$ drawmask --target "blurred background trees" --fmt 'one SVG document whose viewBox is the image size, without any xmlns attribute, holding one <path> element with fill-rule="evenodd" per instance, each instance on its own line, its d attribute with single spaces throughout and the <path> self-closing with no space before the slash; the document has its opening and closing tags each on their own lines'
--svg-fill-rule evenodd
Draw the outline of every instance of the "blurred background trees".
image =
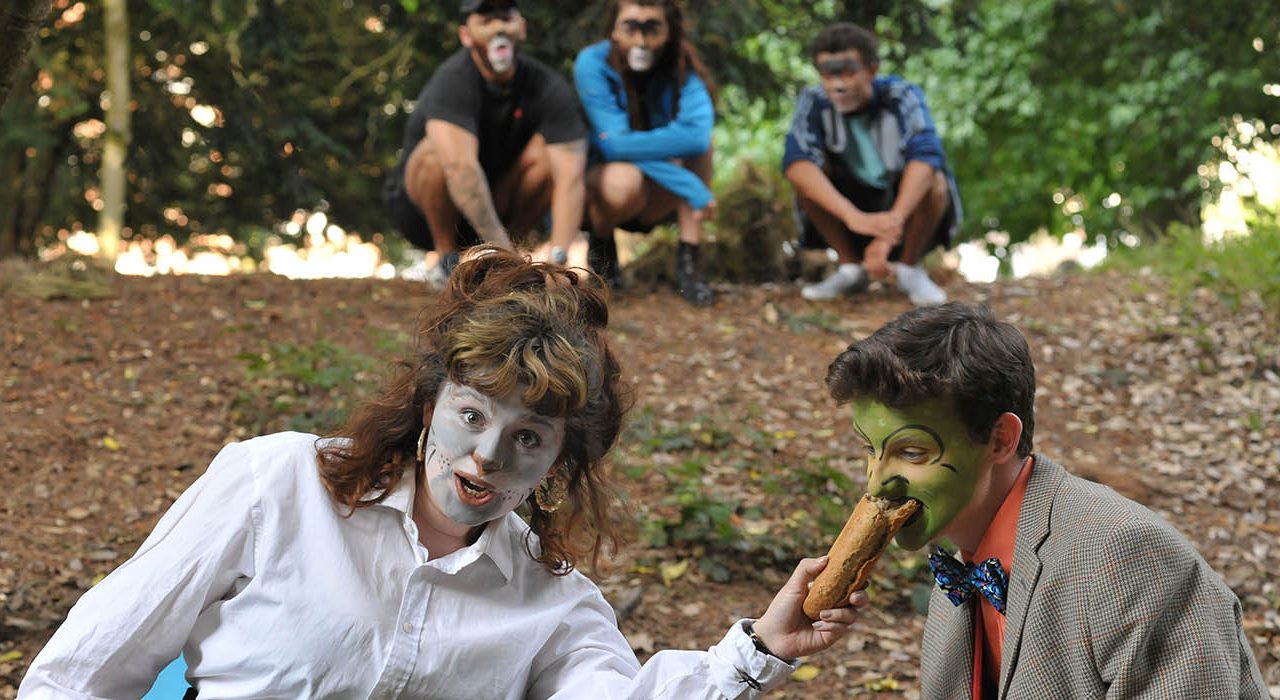
<svg viewBox="0 0 1280 700">
<path fill-rule="evenodd" d="M 50 0 L 13 0 L 0 9 L 0 107 L 4 104 L 6 98 L 23 63 L 28 50 L 49 9 Z"/>
<path fill-rule="evenodd" d="M 839 17 L 874 27 L 885 41 L 881 67 L 924 85 L 961 184 L 971 236 L 999 228 L 1018 241 L 1043 228 L 1055 233 L 1079 227 L 1111 236 L 1159 231 L 1172 221 L 1195 222 L 1213 183 L 1201 166 L 1225 157 L 1220 149 L 1230 137 L 1275 139 L 1280 127 L 1280 16 L 1262 3 L 1240 0 L 1211 4 L 1149 0 L 1031 0 L 1021 3 L 973 0 L 840 1 L 746 0 L 730 3 L 688 2 L 692 35 L 722 87 L 717 144 L 720 186 L 728 188 L 740 161 L 775 172 L 796 89 L 815 78 L 804 47 L 820 26 Z M 103 3 L 56 0 L 0 113 L 0 177 L 11 185 L 0 192 L 0 256 L 32 253 L 37 237 L 94 226 L 106 205 L 99 175 L 107 143 L 123 143 L 126 203 L 121 227 L 124 237 L 223 231 L 245 241 L 271 232 L 298 209 L 324 211 L 330 221 L 367 235 L 389 229 L 380 205 L 381 178 L 394 163 L 407 110 L 435 66 L 456 48 L 456 3 L 399 0 L 127 0 L 127 54 L 130 127 L 123 140 L 108 139 L 106 29 Z M 575 51 L 604 35 L 604 4 L 546 0 L 524 4 L 531 29 L 527 51 L 568 72 Z"/>
</svg>

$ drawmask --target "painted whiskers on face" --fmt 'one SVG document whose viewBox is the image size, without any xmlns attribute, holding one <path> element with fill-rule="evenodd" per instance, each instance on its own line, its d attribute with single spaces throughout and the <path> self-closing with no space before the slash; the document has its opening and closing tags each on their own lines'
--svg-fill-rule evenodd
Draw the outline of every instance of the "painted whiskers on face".
<svg viewBox="0 0 1280 700">
<path fill-rule="evenodd" d="M 460 471 L 455 466 L 455 462 L 440 449 L 430 436 L 426 448 L 426 463 L 435 464 L 436 468 L 428 476 L 428 486 L 441 512 L 456 523 L 472 526 L 479 525 L 506 514 L 502 509 L 506 504 L 523 502 L 532 492 L 534 487 L 519 489 L 497 489 L 476 475 Z M 460 489 L 463 497 L 456 497 Z M 435 494 L 442 494 L 438 499 Z"/>
</svg>

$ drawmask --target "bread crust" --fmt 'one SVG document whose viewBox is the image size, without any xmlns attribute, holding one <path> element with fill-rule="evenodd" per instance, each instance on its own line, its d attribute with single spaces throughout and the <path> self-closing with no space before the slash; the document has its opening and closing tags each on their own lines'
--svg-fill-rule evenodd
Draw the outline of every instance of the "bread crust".
<svg viewBox="0 0 1280 700">
<path fill-rule="evenodd" d="M 803 611 L 811 619 L 817 620 L 821 610 L 845 606 L 849 595 L 867 586 L 872 569 L 898 530 L 921 506 L 916 500 L 895 501 L 864 494 L 828 552 L 829 562 L 813 583 L 803 604 Z"/>
</svg>

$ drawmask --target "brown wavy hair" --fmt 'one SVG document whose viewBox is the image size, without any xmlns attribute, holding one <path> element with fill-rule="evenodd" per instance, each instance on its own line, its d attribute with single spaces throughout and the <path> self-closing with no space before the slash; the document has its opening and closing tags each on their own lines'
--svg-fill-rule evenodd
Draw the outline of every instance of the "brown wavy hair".
<svg viewBox="0 0 1280 700">
<path fill-rule="evenodd" d="M 381 502 L 398 486 L 407 467 L 417 468 L 416 445 L 426 415 L 445 381 L 466 385 L 490 396 L 500 396 L 524 385 L 523 403 L 543 415 L 565 418 L 565 439 L 556 463 L 568 480 L 568 496 L 554 514 L 543 511 L 531 495 L 527 500 L 531 528 L 541 541 L 538 548 L 526 537 L 526 551 L 553 573 L 566 574 L 586 559 L 595 567 L 605 546 L 620 547 L 625 519 L 620 492 L 604 461 L 617 439 L 630 399 L 620 381 L 620 367 L 606 340 L 608 309 L 601 287 L 582 283 L 573 270 L 531 261 L 515 252 L 486 246 L 454 270 L 446 289 L 423 315 L 412 357 L 402 360 L 392 381 L 352 416 L 348 422 L 319 453 L 320 478 L 333 498 L 352 512 Z"/>
<path fill-rule="evenodd" d="M 842 404 L 862 397 L 895 409 L 906 408 L 936 397 L 951 403 L 974 442 L 988 443 L 997 419 L 1006 411 L 1018 416 L 1023 424 L 1016 455 L 1024 458 L 1033 452 L 1034 426 L 1035 371 L 1026 339 L 1014 325 L 997 319 L 988 306 L 952 302 L 938 306 L 918 308 L 901 314 L 868 337 L 853 343 L 830 363 L 825 381 L 832 397 Z"/>
<path fill-rule="evenodd" d="M 657 63 L 652 70 L 652 74 L 669 76 L 675 86 L 672 97 L 672 116 L 679 114 L 680 88 L 684 85 L 691 70 L 698 75 L 705 85 L 714 104 L 718 98 L 718 92 L 709 70 L 702 61 L 695 47 L 685 39 L 685 30 L 683 4 L 680 0 L 614 0 L 608 10 L 605 38 L 610 38 L 622 6 L 627 4 L 645 7 L 662 7 L 669 30 L 668 41 Z M 624 62 L 616 50 L 610 50 L 608 60 L 610 66 L 621 76 L 627 97 L 629 125 L 633 130 L 646 131 L 652 128 L 634 80 L 624 68 Z"/>
</svg>

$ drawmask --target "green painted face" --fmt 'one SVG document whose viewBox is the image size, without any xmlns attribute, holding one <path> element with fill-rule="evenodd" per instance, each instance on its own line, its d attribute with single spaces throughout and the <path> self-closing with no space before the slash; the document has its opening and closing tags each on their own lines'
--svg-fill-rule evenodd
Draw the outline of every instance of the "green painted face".
<svg viewBox="0 0 1280 700">
<path fill-rule="evenodd" d="M 974 442 L 956 413 L 945 400 L 933 399 L 902 410 L 896 410 L 869 400 L 858 400 L 853 403 L 854 429 L 866 449 L 867 459 L 868 491 L 873 495 L 892 499 L 913 498 L 921 502 L 923 508 L 897 533 L 896 542 L 905 549 L 916 550 L 938 537 L 972 500 L 979 482 L 991 468 L 984 458 L 986 444 Z"/>
</svg>

